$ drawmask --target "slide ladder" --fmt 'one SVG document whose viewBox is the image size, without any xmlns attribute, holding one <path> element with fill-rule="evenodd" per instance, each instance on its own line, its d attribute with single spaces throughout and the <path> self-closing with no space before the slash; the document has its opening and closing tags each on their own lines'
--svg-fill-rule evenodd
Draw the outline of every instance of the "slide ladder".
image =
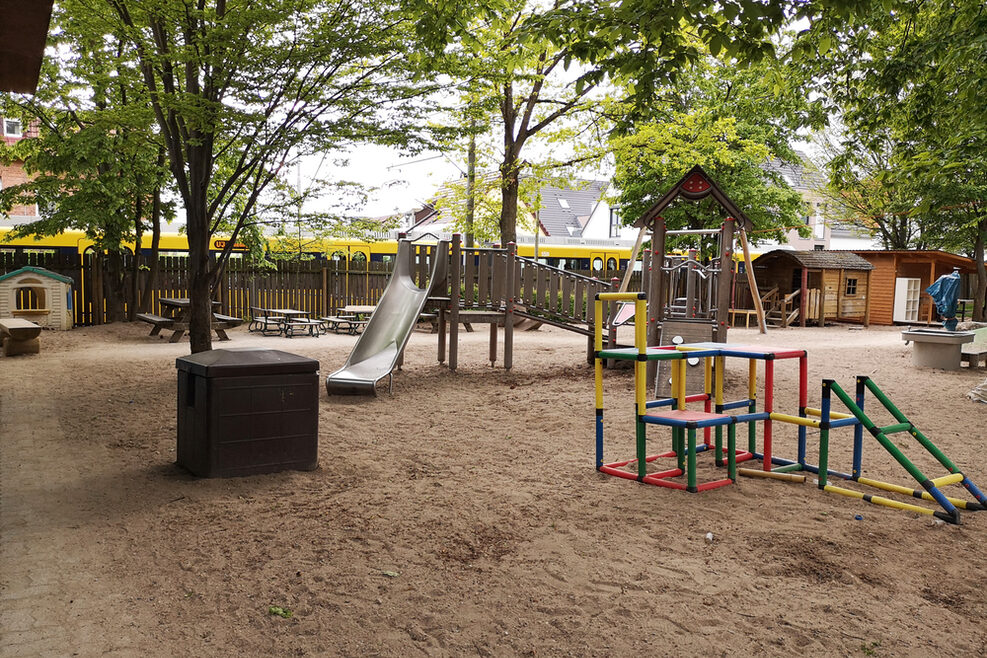
<svg viewBox="0 0 987 658">
<path fill-rule="evenodd" d="M 386 376 L 391 375 L 435 286 L 447 280 L 449 241 L 440 241 L 437 245 L 428 283 L 423 289 L 414 282 L 414 269 L 411 262 L 412 243 L 403 239 L 399 245 L 393 272 L 387 286 L 376 307 L 374 312 L 359 338 L 344 366 L 327 377 L 326 388 L 328 394 L 376 394 L 376 383 Z"/>
<path fill-rule="evenodd" d="M 852 398 L 831 379 L 824 380 L 823 395 L 824 408 L 829 409 L 829 392 L 835 394 L 859 422 L 855 429 L 852 479 L 869 486 L 938 503 L 943 511 L 936 511 L 878 496 L 872 496 L 827 484 L 825 445 L 821 446 L 819 477 L 819 487 L 824 490 L 861 499 L 876 504 L 930 514 L 951 523 L 959 524 L 959 508 L 970 510 L 987 510 L 987 498 L 955 465 L 951 460 L 900 411 L 868 376 L 857 376 L 856 400 Z M 862 434 L 865 428 L 895 460 L 918 482 L 922 489 L 918 490 L 861 477 Z M 901 433 L 909 434 L 949 472 L 945 475 L 929 479 L 902 451 L 889 437 Z M 879 426 L 863 411 L 865 391 L 869 391 L 897 421 L 889 426 Z M 976 499 L 976 503 L 946 496 L 940 488 L 959 483 Z"/>
</svg>

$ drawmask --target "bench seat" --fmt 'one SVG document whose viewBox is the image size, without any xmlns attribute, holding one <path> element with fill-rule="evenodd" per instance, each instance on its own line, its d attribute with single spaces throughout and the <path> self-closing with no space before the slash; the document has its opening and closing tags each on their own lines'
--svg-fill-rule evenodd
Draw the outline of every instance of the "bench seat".
<svg viewBox="0 0 987 658">
<path fill-rule="evenodd" d="M 979 343 L 969 343 L 961 346 L 961 362 L 966 362 L 969 368 L 975 368 L 980 369 L 982 360 L 987 366 L 987 344 Z"/>
</svg>

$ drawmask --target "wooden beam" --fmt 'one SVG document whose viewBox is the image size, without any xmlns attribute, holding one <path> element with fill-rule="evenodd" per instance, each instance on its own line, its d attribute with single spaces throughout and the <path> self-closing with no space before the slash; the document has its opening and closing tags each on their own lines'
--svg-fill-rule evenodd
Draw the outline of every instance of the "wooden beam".
<svg viewBox="0 0 987 658">
<path fill-rule="evenodd" d="M 630 259 L 623 280 L 620 285 L 619 292 L 623 293 L 627 291 L 633 271 L 633 265 L 637 260 L 644 237 L 648 229 L 648 225 L 644 225 L 640 229 L 631 253 Z M 644 272 L 642 269 L 642 290 L 644 287 Z"/>
<path fill-rule="evenodd" d="M 744 256 L 746 274 L 757 316 L 759 330 L 761 334 L 766 334 L 766 322 L 762 305 L 749 252 L 749 246 L 746 235 L 746 231 L 742 225 L 739 231 L 739 236 Z"/>
</svg>

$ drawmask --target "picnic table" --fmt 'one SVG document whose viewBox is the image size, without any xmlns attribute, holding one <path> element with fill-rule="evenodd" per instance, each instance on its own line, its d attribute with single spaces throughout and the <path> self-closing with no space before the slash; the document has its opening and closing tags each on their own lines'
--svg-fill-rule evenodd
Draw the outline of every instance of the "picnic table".
<svg viewBox="0 0 987 658">
<path fill-rule="evenodd" d="M 289 338 L 299 334 L 307 334 L 311 336 L 316 336 L 325 333 L 326 329 L 322 320 L 315 320 L 310 317 L 311 312 L 302 310 L 287 308 L 276 308 L 260 307 L 259 310 L 269 317 L 280 318 L 280 333 Z"/>
<path fill-rule="evenodd" d="M 162 312 L 160 316 L 148 313 L 137 314 L 136 319 L 153 325 L 149 336 L 158 335 L 162 329 L 168 329 L 173 331 L 169 341 L 173 343 L 178 342 L 188 330 L 191 305 L 189 298 L 159 298 L 158 302 L 161 306 Z M 226 341 L 230 340 L 226 330 L 241 325 L 243 319 L 230 316 L 223 315 L 214 311 L 211 327 L 216 333 L 220 341 Z M 220 306 L 221 302 L 212 301 L 213 308 Z"/>
</svg>

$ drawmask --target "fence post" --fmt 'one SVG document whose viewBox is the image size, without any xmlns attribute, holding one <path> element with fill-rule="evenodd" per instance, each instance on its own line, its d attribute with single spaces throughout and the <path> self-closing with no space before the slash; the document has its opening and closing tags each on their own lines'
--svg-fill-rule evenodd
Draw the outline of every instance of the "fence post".
<svg viewBox="0 0 987 658">
<path fill-rule="evenodd" d="M 458 232 L 452 235 L 452 259 L 450 276 L 449 327 L 449 367 L 451 371 L 455 371 L 458 364 L 458 343 L 459 321 L 459 311 L 461 291 L 462 263 L 461 236 Z M 440 332 L 444 330 L 440 325 Z M 443 317 L 446 312 L 442 312 Z"/>
<path fill-rule="evenodd" d="M 505 314 L 504 337 L 504 370 L 510 370 L 512 366 L 512 356 L 514 325 L 515 281 L 516 252 L 517 250 L 516 243 L 512 242 L 507 244 L 506 265 L 503 294 Z"/>
</svg>

